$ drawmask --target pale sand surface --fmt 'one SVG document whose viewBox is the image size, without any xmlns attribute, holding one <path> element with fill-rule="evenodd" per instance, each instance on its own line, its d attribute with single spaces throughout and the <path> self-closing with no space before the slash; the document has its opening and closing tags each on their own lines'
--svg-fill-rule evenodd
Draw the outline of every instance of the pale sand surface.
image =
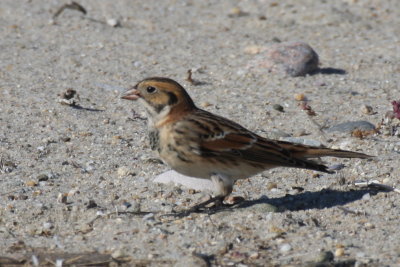
<svg viewBox="0 0 400 267">
<path fill-rule="evenodd" d="M 400 1 L 365 0 L 317 1 L 308 0 L 294 1 L 155 1 L 78 1 L 88 11 L 86 16 L 74 10 L 66 10 L 52 22 L 52 16 L 65 1 L 28 1 L 0 0 L 0 153 L 2 160 L 0 179 L 0 255 L 18 258 L 40 248 L 46 252 L 69 253 L 96 253 L 128 256 L 131 260 L 152 266 L 165 265 L 197 266 L 208 262 L 213 265 L 252 265 L 300 266 L 317 258 L 321 251 L 336 252 L 335 262 L 350 260 L 370 266 L 400 266 L 400 194 L 353 187 L 354 180 L 376 180 L 400 188 L 400 137 L 378 134 L 359 139 L 347 133 L 323 133 L 298 106 L 293 94 L 305 93 L 317 115 L 312 119 L 320 125 L 330 126 L 346 121 L 365 120 L 377 125 L 391 107 L 390 101 L 400 99 Z M 291 169 L 274 169 L 241 182 L 235 188 L 234 195 L 245 197 L 247 205 L 209 214 L 201 213 L 179 218 L 159 216 L 197 204 L 205 195 L 186 188 L 152 183 L 152 179 L 169 168 L 155 160 L 147 142 L 146 121 L 140 118 L 132 119 L 132 108 L 143 118 L 143 108 L 118 98 L 119 92 L 149 75 L 170 77 L 183 84 L 199 105 L 212 112 L 228 117 L 265 136 L 279 130 L 295 136 L 305 132 L 304 138 L 318 141 L 328 146 L 360 151 L 377 156 L 373 161 L 325 159 L 328 165 L 344 163 L 347 167 L 332 175 L 323 174 L 316 179 L 310 171 Z M 249 53 L 249 47 L 264 47 L 276 41 L 305 41 L 320 55 L 320 67 L 344 70 L 346 74 L 320 74 L 294 78 L 263 72 L 247 72 L 246 67 L 255 56 Z M 71 87 L 78 92 L 80 109 L 57 103 L 60 93 Z M 185 80 L 188 69 L 194 69 L 193 78 L 200 83 L 194 86 Z M 362 112 L 362 105 L 370 105 L 376 113 L 369 115 Z M 116 18 L 122 27 L 112 27 L 103 22 Z M 59 194 L 70 193 L 66 203 L 58 202 Z M 275 104 L 283 105 L 285 112 L 281 113 L 271 108 Z M 235 8 L 242 10 L 242 15 L 235 16 Z M 269 204 L 280 209 L 271 213 Z"/>
</svg>

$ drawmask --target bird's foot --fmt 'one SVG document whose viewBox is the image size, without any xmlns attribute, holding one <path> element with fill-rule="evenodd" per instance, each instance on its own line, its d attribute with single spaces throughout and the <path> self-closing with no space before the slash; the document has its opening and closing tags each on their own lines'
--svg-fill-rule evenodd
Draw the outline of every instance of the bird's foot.
<svg viewBox="0 0 400 267">
<path fill-rule="evenodd" d="M 169 214 L 165 214 L 162 216 L 166 216 L 183 217 L 188 216 L 192 213 L 198 213 L 206 211 L 216 210 L 224 206 L 223 202 L 225 197 L 223 196 L 218 196 L 216 197 L 211 197 L 208 199 L 198 204 L 197 204 L 186 210 L 180 211 L 174 211 L 173 213 Z"/>
<path fill-rule="evenodd" d="M 223 202 L 225 198 L 224 196 L 217 196 L 215 197 L 211 197 L 208 199 L 202 202 L 191 207 L 188 211 L 191 213 L 193 212 L 197 212 L 208 209 L 213 209 L 221 207 L 225 204 Z"/>
</svg>

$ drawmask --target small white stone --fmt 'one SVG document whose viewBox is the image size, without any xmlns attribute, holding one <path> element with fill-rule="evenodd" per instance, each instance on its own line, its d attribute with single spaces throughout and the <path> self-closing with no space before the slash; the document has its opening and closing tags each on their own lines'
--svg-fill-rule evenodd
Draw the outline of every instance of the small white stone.
<svg viewBox="0 0 400 267">
<path fill-rule="evenodd" d="M 286 243 L 287 244 L 283 244 L 280 248 L 280 252 L 284 253 L 288 252 L 292 249 L 290 245 Z"/>
<path fill-rule="evenodd" d="M 57 202 L 60 203 L 65 203 L 63 204 L 67 203 L 67 200 L 68 194 L 60 193 L 59 193 L 57 197 Z"/>
<path fill-rule="evenodd" d="M 52 228 L 53 226 L 53 224 L 49 222 L 45 222 L 44 224 L 43 222 L 43 228 L 44 230 L 48 230 Z"/>
<path fill-rule="evenodd" d="M 65 260 L 61 259 L 57 259 L 56 261 L 56 265 L 54 266 L 58 267 L 62 267 L 63 265 L 63 261 Z"/>
<path fill-rule="evenodd" d="M 117 175 L 120 177 L 124 177 L 129 175 L 130 173 L 130 169 L 128 167 L 124 166 L 120 167 L 117 170 Z"/>
<path fill-rule="evenodd" d="M 116 27 L 120 25 L 120 24 L 118 20 L 114 18 L 109 18 L 111 19 L 107 19 L 107 23 L 109 26 Z"/>
<path fill-rule="evenodd" d="M 150 214 L 145 214 L 147 215 L 143 216 L 142 220 L 145 221 L 154 221 L 155 218 L 153 213 L 148 213 Z"/>
<path fill-rule="evenodd" d="M 71 189 L 68 193 L 67 195 L 70 197 L 73 196 L 79 192 L 77 189 Z"/>
<path fill-rule="evenodd" d="M 36 255 L 32 255 L 31 259 L 32 259 L 33 266 L 39 266 L 39 260 L 37 256 Z"/>
<path fill-rule="evenodd" d="M 363 252 L 359 252 L 357 253 L 356 254 L 356 258 L 364 258 L 365 257 L 365 253 Z"/>
<path fill-rule="evenodd" d="M 367 193 L 363 195 L 362 200 L 370 200 L 371 198 L 370 194 L 368 193 Z"/>
<path fill-rule="evenodd" d="M 124 254 L 122 250 L 121 250 L 118 249 L 114 251 L 111 255 L 112 258 L 117 259 L 124 256 Z"/>
<path fill-rule="evenodd" d="M 142 63 L 139 61 L 134 61 L 133 64 L 134 67 L 138 68 L 142 66 Z"/>
<path fill-rule="evenodd" d="M 99 216 L 104 216 L 104 212 L 100 210 L 96 212 L 96 215 Z"/>
</svg>

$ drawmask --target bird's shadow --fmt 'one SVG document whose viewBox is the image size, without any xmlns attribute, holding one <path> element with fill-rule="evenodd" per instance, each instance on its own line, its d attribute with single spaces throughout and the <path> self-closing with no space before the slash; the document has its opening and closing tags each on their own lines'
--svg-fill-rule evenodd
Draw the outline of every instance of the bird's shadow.
<svg viewBox="0 0 400 267">
<path fill-rule="evenodd" d="M 244 201 L 238 204 L 235 208 L 248 208 L 255 205 L 260 204 L 269 204 L 278 207 L 280 211 L 296 211 L 314 209 L 320 209 L 331 208 L 337 206 L 342 206 L 349 203 L 356 201 L 362 198 L 366 193 L 375 194 L 378 192 L 372 189 L 364 189 L 345 191 L 336 190 L 328 189 L 324 189 L 320 191 L 312 192 L 307 191 L 294 195 L 287 195 L 283 197 L 275 198 L 270 198 L 262 197 L 258 199 L 254 200 Z"/>
<path fill-rule="evenodd" d="M 219 207 L 195 211 L 196 213 L 215 214 L 226 211 L 230 211 L 232 212 L 244 209 L 249 209 L 253 206 L 261 204 L 268 204 L 277 208 L 277 212 L 290 211 L 297 211 L 315 209 L 322 209 L 335 207 L 344 205 L 361 199 L 365 194 L 370 193 L 371 195 L 376 194 L 379 190 L 367 188 L 363 189 L 352 189 L 348 191 L 344 191 L 328 189 L 324 189 L 320 191 L 312 192 L 307 191 L 294 195 L 287 195 L 283 197 L 275 198 L 267 198 L 264 196 L 258 199 L 244 201 L 230 206 L 226 205 Z M 193 212 L 182 211 L 174 214 L 173 216 L 182 217 L 188 216 Z"/>
</svg>

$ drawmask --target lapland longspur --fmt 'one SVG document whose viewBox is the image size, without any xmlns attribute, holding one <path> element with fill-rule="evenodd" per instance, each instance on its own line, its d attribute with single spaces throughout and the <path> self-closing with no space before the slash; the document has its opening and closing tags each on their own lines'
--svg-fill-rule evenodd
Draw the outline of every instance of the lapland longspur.
<svg viewBox="0 0 400 267">
<path fill-rule="evenodd" d="M 157 151 L 162 160 L 168 164 L 171 168 L 183 175 L 207 179 L 211 179 L 215 187 L 216 195 L 215 199 L 221 199 L 232 192 L 233 185 L 236 180 L 249 177 L 268 169 L 278 167 L 291 167 L 307 169 L 331 173 L 326 166 L 308 159 L 326 156 L 349 158 L 367 158 L 371 157 L 362 153 L 341 150 L 309 146 L 264 138 L 227 119 L 198 108 L 184 88 L 177 82 L 168 78 L 152 77 L 141 81 L 122 95 L 121 99 L 132 100 L 138 100 L 143 104 L 148 115 L 148 126 L 151 148 Z"/>
</svg>

